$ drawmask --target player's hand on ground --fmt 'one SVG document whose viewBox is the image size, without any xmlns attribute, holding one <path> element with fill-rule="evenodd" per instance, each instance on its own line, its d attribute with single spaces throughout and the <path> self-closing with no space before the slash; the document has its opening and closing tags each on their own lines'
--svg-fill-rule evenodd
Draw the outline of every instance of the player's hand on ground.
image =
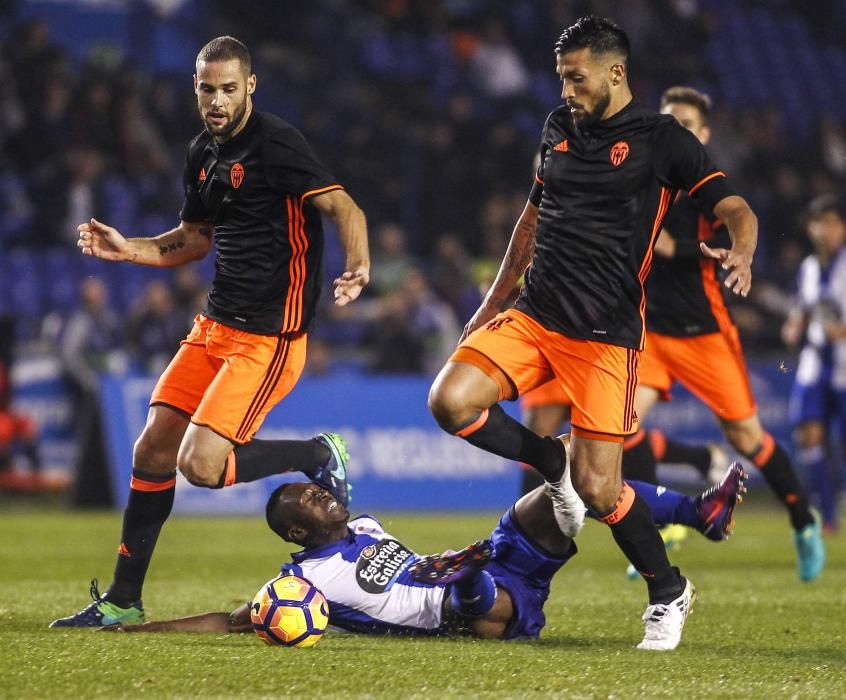
<svg viewBox="0 0 846 700">
<path fill-rule="evenodd" d="M 700 248 L 703 255 L 708 258 L 719 260 L 722 268 L 730 272 L 723 283 L 735 294 L 746 297 L 751 289 L 752 277 L 752 255 L 744 252 L 722 248 L 711 248 L 701 241 Z"/>
<path fill-rule="evenodd" d="M 127 239 L 115 229 L 104 224 L 93 218 L 91 220 L 78 226 L 79 238 L 77 244 L 83 255 L 89 255 L 108 260 L 118 261 L 127 259 L 129 246 Z"/>
<path fill-rule="evenodd" d="M 474 314 L 465 326 L 462 334 L 459 340 L 461 342 L 477 329 L 485 324 L 495 317 L 499 312 L 499 308 L 493 305 L 484 302 Z"/>
<path fill-rule="evenodd" d="M 363 268 L 359 268 L 352 271 L 346 271 L 338 278 L 334 280 L 334 298 L 336 306 L 344 306 L 357 298 L 363 289 L 369 282 L 369 272 Z"/>
</svg>

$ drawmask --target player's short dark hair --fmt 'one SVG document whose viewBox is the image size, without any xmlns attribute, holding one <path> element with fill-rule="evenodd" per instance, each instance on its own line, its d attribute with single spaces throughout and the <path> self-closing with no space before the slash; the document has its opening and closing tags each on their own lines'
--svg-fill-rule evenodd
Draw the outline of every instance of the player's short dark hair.
<svg viewBox="0 0 846 700">
<path fill-rule="evenodd" d="M 809 222 L 818 220 L 828 213 L 834 212 L 841 218 L 846 220 L 846 215 L 842 201 L 836 194 L 823 194 L 813 199 L 806 208 L 805 219 Z"/>
<path fill-rule="evenodd" d="M 291 520 L 290 515 L 280 503 L 280 498 L 285 489 L 291 485 L 291 483 L 283 483 L 274 490 L 269 497 L 266 505 L 265 514 L 267 524 L 272 531 L 285 541 L 290 542 L 288 534 L 291 525 L 293 524 Z"/>
<path fill-rule="evenodd" d="M 703 123 L 707 124 L 710 118 L 712 106 L 711 98 L 706 94 L 701 92 L 690 86 L 674 86 L 665 90 L 661 97 L 660 106 L 662 110 L 668 105 L 673 104 L 682 104 L 689 105 L 697 109 L 702 117 Z"/>
<path fill-rule="evenodd" d="M 251 57 L 246 45 L 237 39 L 231 36 L 221 36 L 213 39 L 206 44 L 200 51 L 197 56 L 196 62 L 223 62 L 233 60 L 238 60 L 248 76 L 251 72 Z"/>
<path fill-rule="evenodd" d="M 594 54 L 613 54 L 621 56 L 627 65 L 630 54 L 630 43 L 627 35 L 616 23 L 606 18 L 601 18 L 595 15 L 588 15 L 580 18 L 571 26 L 564 30 L 555 44 L 554 50 L 556 54 L 560 54 L 582 49 L 589 48 Z"/>
</svg>

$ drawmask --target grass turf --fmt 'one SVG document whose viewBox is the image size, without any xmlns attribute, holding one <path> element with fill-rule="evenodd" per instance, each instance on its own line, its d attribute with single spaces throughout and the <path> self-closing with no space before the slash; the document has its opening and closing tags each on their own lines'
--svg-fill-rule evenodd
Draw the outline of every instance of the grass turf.
<svg viewBox="0 0 846 700">
<path fill-rule="evenodd" d="M 712 544 L 693 532 L 672 559 L 695 581 L 700 594 L 679 649 L 671 653 L 637 652 L 645 594 L 643 583 L 625 580 L 625 562 L 604 526 L 589 522 L 579 539 L 580 553 L 558 576 L 546 608 L 548 625 L 537 642 L 501 642 L 466 639 L 392 639 L 330 634 L 311 650 L 268 648 L 252 635 L 113 635 L 94 632 L 47 630 L 48 621 L 86 605 L 88 578 L 98 574 L 105 588 L 110 577 L 119 522 L 117 514 L 76 514 L 59 510 L 6 510 L 0 520 L 0 698 L 185 697 L 414 697 L 447 696 L 608 698 L 613 697 L 844 697 L 846 686 L 846 543 L 843 536 L 827 538 L 829 564 L 818 581 L 802 585 L 796 576 L 793 545 L 786 517 L 778 511 L 744 505 L 738 513 L 738 534 L 725 544 Z M 257 519 L 174 518 L 163 531 L 144 595 L 149 619 L 234 609 L 272 576 L 289 550 Z M 493 515 L 445 514 L 383 517 L 385 527 L 417 551 L 435 551 L 464 544 L 488 533 L 496 522 Z"/>
</svg>

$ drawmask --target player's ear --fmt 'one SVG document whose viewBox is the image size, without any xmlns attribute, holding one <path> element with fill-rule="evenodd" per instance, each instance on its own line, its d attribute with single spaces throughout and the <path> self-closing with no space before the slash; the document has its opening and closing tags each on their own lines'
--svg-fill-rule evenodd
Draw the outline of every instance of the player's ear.
<svg viewBox="0 0 846 700">
<path fill-rule="evenodd" d="M 611 65 L 609 70 L 610 74 L 610 80 L 613 86 L 617 86 L 621 84 L 625 78 L 626 71 L 624 63 L 616 62 Z"/>
<path fill-rule="evenodd" d="M 255 74 L 251 74 L 247 79 L 247 94 L 252 95 L 255 91 L 257 84 L 257 77 Z"/>
<path fill-rule="evenodd" d="M 289 528 L 287 535 L 289 540 L 298 544 L 302 544 L 305 540 L 308 535 L 307 530 L 299 526 L 293 525 Z"/>
</svg>

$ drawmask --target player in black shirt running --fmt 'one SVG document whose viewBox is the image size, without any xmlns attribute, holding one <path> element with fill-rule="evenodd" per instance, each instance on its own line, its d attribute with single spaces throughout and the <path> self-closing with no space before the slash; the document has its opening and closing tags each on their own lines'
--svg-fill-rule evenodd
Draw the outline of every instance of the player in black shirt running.
<svg viewBox="0 0 846 700">
<path fill-rule="evenodd" d="M 681 194 L 673 206 L 657 242 L 655 264 L 647 286 L 646 343 L 640 367 L 636 407 L 642 420 L 660 398 L 668 399 L 671 387 L 677 380 L 712 410 L 730 444 L 756 466 L 788 512 L 794 532 L 799 577 L 806 582 L 818 577 L 825 563 L 825 553 L 820 524 L 809 506 L 807 495 L 784 448 L 762 427 L 748 375 L 739 334 L 724 303 L 717 264 L 702 254 L 725 234 L 721 222 L 695 198 Z M 678 85 L 663 93 L 661 111 L 674 117 L 705 145 L 709 140 L 710 99 L 692 88 Z M 643 439 L 637 456 L 635 448 L 625 453 L 622 466 L 627 477 L 655 482 L 654 457 L 650 458 L 648 444 Z"/>
<path fill-rule="evenodd" d="M 153 390 L 147 424 L 134 449 L 132 478 L 113 582 L 103 598 L 92 585 L 93 603 L 76 615 L 54 621 L 55 627 L 86 627 L 144 620 L 141 589 L 159 532 L 172 509 L 178 468 L 193 485 L 219 488 L 291 470 L 302 471 L 347 504 L 346 445 L 340 435 L 322 434 L 311 440 L 266 441 L 252 439 L 267 414 L 296 384 L 305 363 L 306 338 L 319 295 L 323 240 L 321 213 L 335 221 L 346 256 L 346 270 L 335 282 L 335 304 L 342 306 L 356 299 L 369 279 L 369 258 L 365 217 L 360 209 L 319 162 L 300 133 L 278 117 L 253 110 L 252 96 L 258 84 L 247 48 L 233 37 L 220 37 L 209 42 L 197 56 L 194 86 L 204 130 L 189 146 L 184 173 L 185 199 L 177 228 L 152 238 L 125 238 L 118 231 L 93 219 L 79 226 L 79 246 L 85 255 L 160 267 L 180 266 L 208 255 L 214 241 L 216 252 L 215 277 L 204 311 Z"/>
<path fill-rule="evenodd" d="M 554 378 L 563 385 L 572 405 L 572 481 L 580 497 L 611 530 L 615 540 L 647 583 L 649 596 L 642 649 L 673 649 L 678 645 L 686 616 L 694 597 L 693 586 L 670 563 L 647 506 L 621 478 L 622 439 L 638 430 L 634 403 L 638 362 L 644 334 L 644 287 L 661 223 L 677 191 L 687 190 L 725 221 L 734 240 L 733 248 L 709 251 L 729 271 L 725 284 L 737 294 L 747 295 L 751 284 L 751 264 L 757 240 L 757 220 L 744 200 L 732 192 L 723 173 L 713 166 L 700 143 L 673 119 L 638 106 L 627 83 L 629 44 L 626 34 L 610 21 L 586 16 L 564 31 L 555 48 L 564 105 L 551 113 L 544 127 L 535 186 L 517 223 L 499 273 L 484 302 L 466 326 L 466 337 L 438 376 L 430 391 L 430 408 L 442 428 L 485 450 L 535 466 L 544 476 L 557 507 L 566 512 L 566 469 L 560 444 L 531 432 L 504 412 L 497 402 L 514 398 Z M 514 309 L 497 313 L 530 262 L 523 290 Z"/>
</svg>

